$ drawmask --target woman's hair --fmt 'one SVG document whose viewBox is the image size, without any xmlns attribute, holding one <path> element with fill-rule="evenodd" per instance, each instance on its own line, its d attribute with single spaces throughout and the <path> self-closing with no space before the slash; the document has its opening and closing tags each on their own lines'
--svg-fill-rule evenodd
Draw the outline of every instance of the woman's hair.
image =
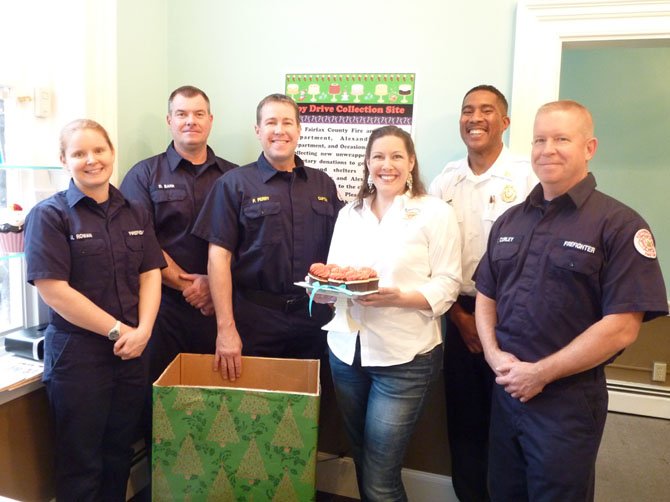
<svg viewBox="0 0 670 502">
<path fill-rule="evenodd" d="M 60 154 L 62 159 L 64 159 L 66 149 L 71 137 L 76 131 L 84 129 L 91 129 L 100 133 L 106 141 L 112 152 L 114 152 L 114 148 L 107 132 L 99 123 L 89 119 L 78 119 L 69 123 L 62 128 L 60 135 Z"/>
<path fill-rule="evenodd" d="M 368 183 L 368 178 L 370 174 L 368 166 L 369 161 L 373 144 L 378 139 L 387 136 L 396 136 L 402 140 L 410 158 L 414 158 L 414 167 L 410 174 L 412 181 L 412 186 L 410 194 L 413 197 L 427 194 L 425 187 L 420 179 L 419 166 L 413 141 L 409 133 L 396 126 L 383 126 L 372 131 L 367 144 L 365 153 L 363 179 L 360 190 L 357 195 L 356 200 L 360 203 L 363 199 L 372 194 L 375 190 L 370 190 Z"/>
</svg>

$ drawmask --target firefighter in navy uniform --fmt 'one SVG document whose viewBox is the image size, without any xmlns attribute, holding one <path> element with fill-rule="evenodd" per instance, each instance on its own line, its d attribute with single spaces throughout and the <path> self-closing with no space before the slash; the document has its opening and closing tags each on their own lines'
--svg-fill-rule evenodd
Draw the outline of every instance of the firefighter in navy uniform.
<svg viewBox="0 0 670 502">
<path fill-rule="evenodd" d="M 194 234 L 209 242 L 209 270 L 218 327 L 215 367 L 226 377 L 233 380 L 241 375 L 241 355 L 299 358 L 320 358 L 325 355 L 326 337 L 321 328 L 331 317 L 331 309 L 325 305 L 313 304 L 311 317 L 308 308 L 308 298 L 304 290 L 293 284 L 304 279 L 311 264 L 326 260 L 337 214 L 342 205 L 338 197 L 335 183 L 324 172 L 305 166 L 295 152 L 300 134 L 299 112 L 294 100 L 282 94 L 274 94 L 262 99 L 257 108 L 256 133 L 264 150 L 256 162 L 239 168 L 221 177 L 212 190 L 195 225 Z"/>
<path fill-rule="evenodd" d="M 486 358 L 496 375 L 492 406 L 489 465 L 489 481 L 492 500 L 590 501 L 594 496 L 595 462 L 607 414 L 607 395 L 604 366 L 636 339 L 642 322 L 667 314 L 666 292 L 651 233 L 646 222 L 630 208 L 595 189 L 595 178 L 587 170 L 597 146 L 591 115 L 585 107 L 573 101 L 558 101 L 541 106 L 535 118 L 531 162 L 540 182 L 523 204 L 514 207 L 497 220 L 490 234 L 488 249 L 476 272 L 476 321 Z"/>
<path fill-rule="evenodd" d="M 207 244 L 192 235 L 191 230 L 207 195 L 217 179 L 236 165 L 216 156 L 207 143 L 213 120 L 208 96 L 201 90 L 190 85 L 176 88 L 169 97 L 167 120 L 173 139 L 165 152 L 141 161 L 126 174 L 120 189 L 128 199 L 138 201 L 150 211 L 153 216 L 156 235 L 169 266 L 162 272 L 162 302 L 148 349 L 150 357 L 150 382 L 155 381 L 170 362 L 181 352 L 212 354 L 215 348 L 216 327 L 207 274 Z"/>
<path fill-rule="evenodd" d="M 29 213 L 26 224 L 26 251 L 27 277 L 50 308 L 49 324 L 45 332 L 44 380 L 55 423 L 56 499 L 67 501 L 124 501 L 132 456 L 132 447 L 147 391 L 145 347 L 149 339 L 160 301 L 160 268 L 166 264 L 153 231 L 150 215 L 141 206 L 128 201 L 108 182 L 113 171 L 114 150 L 105 129 L 91 120 L 78 120 L 66 125 L 61 134 L 61 161 L 73 177 L 69 188 L 40 203 Z"/>
</svg>

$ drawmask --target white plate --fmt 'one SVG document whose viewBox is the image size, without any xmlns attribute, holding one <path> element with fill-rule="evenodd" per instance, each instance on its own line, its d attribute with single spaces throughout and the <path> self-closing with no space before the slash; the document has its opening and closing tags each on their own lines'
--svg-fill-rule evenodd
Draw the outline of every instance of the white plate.
<svg viewBox="0 0 670 502">
<path fill-rule="evenodd" d="M 359 292 L 324 284 L 319 287 L 317 293 L 321 293 L 325 295 L 336 297 L 351 298 L 373 294 L 378 292 L 378 290 Z M 311 291 L 316 288 L 315 286 L 305 281 L 300 281 L 293 284 Z"/>
<path fill-rule="evenodd" d="M 321 287 L 317 287 L 305 281 L 293 283 L 310 291 L 310 306 L 315 294 L 322 294 L 334 297 L 336 300 L 334 306 L 335 310 L 334 315 L 331 321 L 322 327 L 323 330 L 355 334 L 359 331 L 361 327 L 359 323 L 349 315 L 349 300 L 358 297 L 375 293 L 378 291 L 356 292 L 328 285 Z"/>
</svg>

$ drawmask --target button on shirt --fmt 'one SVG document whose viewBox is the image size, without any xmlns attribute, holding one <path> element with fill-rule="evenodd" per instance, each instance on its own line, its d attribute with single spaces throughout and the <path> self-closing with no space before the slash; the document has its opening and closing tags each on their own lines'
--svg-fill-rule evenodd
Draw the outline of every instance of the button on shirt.
<svg viewBox="0 0 670 502">
<path fill-rule="evenodd" d="M 396 287 L 403 291 L 416 290 L 424 296 L 430 305 L 430 311 L 396 307 L 364 307 L 355 303 L 350 308 L 350 314 L 362 327 L 360 331 L 361 361 L 362 366 L 389 366 L 409 362 L 418 354 L 427 352 L 442 342 L 439 317 L 448 310 L 457 297 L 461 285 L 460 237 L 453 209 L 443 201 L 431 196 L 413 197 L 402 195 L 397 197 L 380 222 L 370 208 L 371 198 L 365 199 L 362 205 L 352 202 L 340 211 L 334 232 L 328 262 L 343 266 L 372 267 L 380 275 L 379 287 Z M 330 348 L 339 359 L 352 365 L 356 347 L 356 333 L 342 333 L 330 331 L 327 337 Z"/>
<path fill-rule="evenodd" d="M 536 186 L 524 203 L 508 211 L 495 223 L 490 235 L 488 249 L 476 273 L 477 290 L 497 302 L 497 319 L 496 334 L 500 348 L 525 361 L 534 362 L 558 351 L 605 315 L 632 312 L 645 312 L 644 321 L 667 313 L 666 291 L 658 260 L 644 255 L 636 246 L 636 235 L 645 234 L 649 227 L 637 213 L 623 204 L 595 189 L 595 178 L 590 175 L 565 194 L 544 205 L 542 185 Z"/>
<path fill-rule="evenodd" d="M 139 162 L 126 175 L 120 187 L 126 198 L 137 201 L 143 205 L 153 216 L 156 235 L 162 248 L 178 265 L 189 273 L 207 274 L 207 243 L 191 235 L 192 228 L 207 195 L 218 178 L 237 165 L 215 156 L 211 148 L 207 147 L 207 159 L 204 164 L 196 166 L 181 157 L 171 143 L 165 152 Z"/>
<path fill-rule="evenodd" d="M 84 195 L 71 180 L 69 188 L 41 202 L 32 209 L 26 220 L 26 247 L 27 279 L 31 284 L 40 279 L 68 280 L 69 285 L 116 318 L 131 326 L 138 325 L 139 275 L 144 272 L 167 266 L 153 231 L 150 215 L 141 206 L 128 202 L 117 189 L 111 185 L 107 211 L 92 199 Z M 50 309 L 50 322 L 54 327 L 72 332 L 91 333 L 68 322 L 57 313 Z"/>
<path fill-rule="evenodd" d="M 486 250 L 487 239 L 494 221 L 509 208 L 522 202 L 538 181 L 532 170 L 530 163 L 526 158 L 512 154 L 505 146 L 492 166 L 483 174 L 477 175 L 470 169 L 467 158 L 448 163 L 443 170 L 430 185 L 429 193 L 447 201 L 455 210 L 462 241 L 462 256 L 463 282 L 461 294 L 471 296 L 476 294 L 475 284 L 472 278 L 480 259 Z"/>
<path fill-rule="evenodd" d="M 262 153 L 256 162 L 228 172 L 217 181 L 205 203 L 193 231 L 194 235 L 231 251 L 234 257 L 232 264 L 232 277 L 235 288 L 247 290 L 259 290 L 279 294 L 301 294 L 305 291 L 292 284 L 304 280 L 311 263 L 324 261 L 327 255 L 337 212 L 343 204 L 338 200 L 336 185 L 326 173 L 308 167 L 296 156 L 296 166 L 290 173 L 273 169 Z"/>
</svg>

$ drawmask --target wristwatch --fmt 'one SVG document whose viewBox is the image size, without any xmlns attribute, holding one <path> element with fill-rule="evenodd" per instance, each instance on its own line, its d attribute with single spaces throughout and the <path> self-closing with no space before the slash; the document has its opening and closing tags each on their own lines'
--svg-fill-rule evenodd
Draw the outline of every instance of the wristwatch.
<svg viewBox="0 0 670 502">
<path fill-rule="evenodd" d="M 118 340 L 120 337 L 120 333 L 121 321 L 117 320 L 113 328 L 108 332 L 107 336 L 109 340 L 114 341 Z"/>
</svg>

